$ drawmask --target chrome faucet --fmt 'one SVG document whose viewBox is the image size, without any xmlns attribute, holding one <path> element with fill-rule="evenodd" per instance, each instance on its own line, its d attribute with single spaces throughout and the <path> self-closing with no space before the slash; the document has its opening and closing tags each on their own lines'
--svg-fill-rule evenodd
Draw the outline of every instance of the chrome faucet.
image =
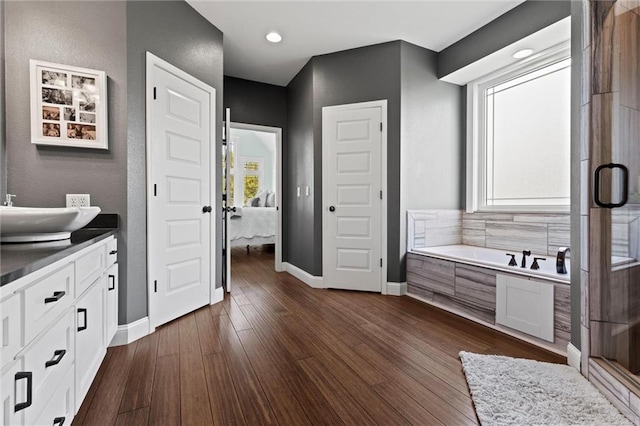
<svg viewBox="0 0 640 426">
<path fill-rule="evenodd" d="M 522 253 L 521 268 L 526 268 L 526 257 L 531 255 L 531 251 L 529 250 L 523 250 Z"/>
<path fill-rule="evenodd" d="M 560 247 L 558 250 L 556 261 L 556 267 L 557 273 L 562 274 L 567 274 L 566 263 L 566 257 L 567 253 L 571 250 L 567 247 Z"/>
<path fill-rule="evenodd" d="M 5 199 L 4 205 L 7 206 L 13 206 L 12 198 L 15 198 L 16 196 L 17 195 L 7 193 Z"/>
</svg>

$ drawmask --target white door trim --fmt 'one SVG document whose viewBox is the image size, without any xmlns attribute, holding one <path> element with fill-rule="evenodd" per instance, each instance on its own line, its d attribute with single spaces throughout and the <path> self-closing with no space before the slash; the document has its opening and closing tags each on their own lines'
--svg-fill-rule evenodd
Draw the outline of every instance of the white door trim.
<svg viewBox="0 0 640 426">
<path fill-rule="evenodd" d="M 175 75 L 206 92 L 210 93 L 210 111 L 211 115 L 210 138 L 210 161 L 211 167 L 210 178 L 211 200 L 212 208 L 210 224 L 210 253 L 215 254 L 216 230 L 215 212 L 218 207 L 215 196 L 216 182 L 214 170 L 215 164 L 215 155 L 217 151 L 215 133 L 216 129 L 215 108 L 215 89 L 178 68 L 147 51 L 146 56 L 146 71 L 145 80 L 146 94 L 145 98 L 146 102 L 145 122 L 146 132 L 146 157 L 147 201 L 153 197 L 152 172 L 152 164 L 151 122 L 153 91 L 152 71 L 155 66 Z M 151 307 L 152 299 L 149 295 L 154 291 L 152 282 L 149 278 L 151 274 L 148 250 L 147 251 L 147 283 L 148 293 L 147 302 L 150 334 L 156 329 Z M 211 258 L 209 303 L 213 304 L 218 301 L 215 286 L 215 259 Z M 150 213 L 147 207 L 147 248 L 149 243 L 149 233 Z"/>
<path fill-rule="evenodd" d="M 382 294 L 388 294 L 387 281 L 387 266 L 388 262 L 387 251 L 387 202 L 388 198 L 387 177 L 387 137 L 388 131 L 387 100 L 382 100 L 340 105 L 323 107 L 322 112 L 323 116 L 322 121 L 324 124 L 326 110 L 330 109 L 334 111 L 347 110 L 357 108 L 381 107 L 381 118 L 383 129 L 381 137 L 381 186 L 383 195 L 381 206 L 381 241 L 380 254 L 382 258 L 381 279 L 380 286 Z M 323 166 L 322 188 L 323 206 L 322 213 L 323 229 L 326 228 L 327 213 L 324 203 L 328 198 L 328 189 L 326 180 L 328 175 L 328 146 L 325 141 L 325 136 L 323 133 L 322 138 L 322 160 Z M 324 258 L 325 248 L 325 238 L 323 233 L 322 250 Z M 323 261 L 323 271 L 324 269 L 324 259 Z"/>
<path fill-rule="evenodd" d="M 258 131 L 262 132 L 275 134 L 276 138 L 276 191 L 276 207 L 277 205 L 276 218 L 275 259 L 275 271 L 280 272 L 286 271 L 282 261 L 282 128 L 234 122 L 233 121 L 229 124 L 232 129 L 237 129 Z"/>
</svg>

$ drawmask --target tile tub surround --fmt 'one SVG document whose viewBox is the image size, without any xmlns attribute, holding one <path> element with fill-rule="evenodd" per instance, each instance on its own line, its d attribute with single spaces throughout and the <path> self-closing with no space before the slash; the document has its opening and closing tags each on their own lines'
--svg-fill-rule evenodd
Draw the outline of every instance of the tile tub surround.
<svg viewBox="0 0 640 426">
<path fill-rule="evenodd" d="M 524 250 L 555 256 L 559 247 L 570 247 L 570 217 L 569 213 L 549 214 L 519 213 L 468 213 L 461 210 L 408 210 L 408 249 L 459 244 L 520 252 Z"/>
<path fill-rule="evenodd" d="M 533 253 L 526 257 L 526 267 L 521 269 L 522 251 L 510 251 L 509 253 L 514 254 L 518 266 L 509 266 L 510 256 L 507 256 L 507 251 L 482 247 L 463 245 L 449 245 L 443 246 L 424 248 L 414 248 L 412 253 L 416 254 L 423 255 L 489 269 L 504 272 L 508 274 L 518 275 L 529 278 L 539 278 L 545 280 L 551 280 L 559 283 L 566 284 L 570 284 L 570 274 L 558 274 L 556 270 L 556 257 Z M 538 261 L 540 269 L 534 270 L 530 268 L 533 263 L 534 257 L 546 259 Z M 566 265 L 567 271 L 570 271 L 570 260 L 566 260 Z"/>
<path fill-rule="evenodd" d="M 467 261 L 455 260 L 451 257 L 443 258 L 441 254 L 427 255 L 424 251 L 441 249 L 423 249 L 420 253 L 415 249 L 407 255 L 407 295 L 470 319 L 542 347 L 564 355 L 570 338 L 570 288 L 568 282 L 553 281 L 526 273 L 511 273 L 481 265 L 476 261 Z M 495 323 L 496 299 L 496 274 L 517 276 L 552 283 L 554 287 L 554 334 L 555 342 L 551 343 Z M 469 250 L 478 249 L 468 246 L 457 246 Z M 503 251 L 496 254 L 504 255 Z M 519 268 L 513 268 L 513 272 Z"/>
</svg>

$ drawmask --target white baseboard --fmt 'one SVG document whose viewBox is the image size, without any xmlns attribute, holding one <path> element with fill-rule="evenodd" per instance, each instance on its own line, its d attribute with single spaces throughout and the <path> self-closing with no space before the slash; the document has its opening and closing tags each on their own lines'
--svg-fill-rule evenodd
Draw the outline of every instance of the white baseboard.
<svg viewBox="0 0 640 426">
<path fill-rule="evenodd" d="M 314 276 L 296 266 L 291 264 L 287 262 L 283 262 L 286 272 L 287 272 L 300 280 L 306 284 L 313 288 L 326 288 L 324 284 L 323 277 Z"/>
<path fill-rule="evenodd" d="M 224 289 L 221 285 L 221 287 L 215 288 L 213 295 L 212 301 L 211 303 L 212 305 L 220 302 L 223 301 L 224 295 Z"/>
<path fill-rule="evenodd" d="M 570 342 L 567 346 L 567 361 L 568 365 L 576 369 L 580 372 L 581 370 L 581 351 L 573 345 Z"/>
<path fill-rule="evenodd" d="M 406 295 L 407 291 L 407 283 L 405 282 L 387 282 L 387 294 L 389 295 L 398 296 L 402 296 Z"/>
<path fill-rule="evenodd" d="M 135 341 L 149 334 L 149 320 L 147 316 L 131 323 L 117 326 L 119 327 L 114 337 L 108 347 L 126 345 Z"/>
</svg>

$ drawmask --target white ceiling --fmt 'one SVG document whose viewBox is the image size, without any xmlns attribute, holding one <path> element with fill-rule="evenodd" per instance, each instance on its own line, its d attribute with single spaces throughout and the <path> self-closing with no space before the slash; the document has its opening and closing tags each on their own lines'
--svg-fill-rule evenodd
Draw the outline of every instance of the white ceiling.
<svg viewBox="0 0 640 426">
<path fill-rule="evenodd" d="M 300 1 L 186 0 L 190 5 L 224 33 L 224 71 L 225 75 L 278 85 L 286 86 L 312 56 L 401 39 L 438 52 L 476 30 L 524 1 L 520 0 L 476 0 L 368 1 L 364 0 L 350 1 L 325 0 L 321 1 Z M 278 31 L 284 38 L 278 45 L 267 42 L 264 36 L 271 31 Z"/>
</svg>

